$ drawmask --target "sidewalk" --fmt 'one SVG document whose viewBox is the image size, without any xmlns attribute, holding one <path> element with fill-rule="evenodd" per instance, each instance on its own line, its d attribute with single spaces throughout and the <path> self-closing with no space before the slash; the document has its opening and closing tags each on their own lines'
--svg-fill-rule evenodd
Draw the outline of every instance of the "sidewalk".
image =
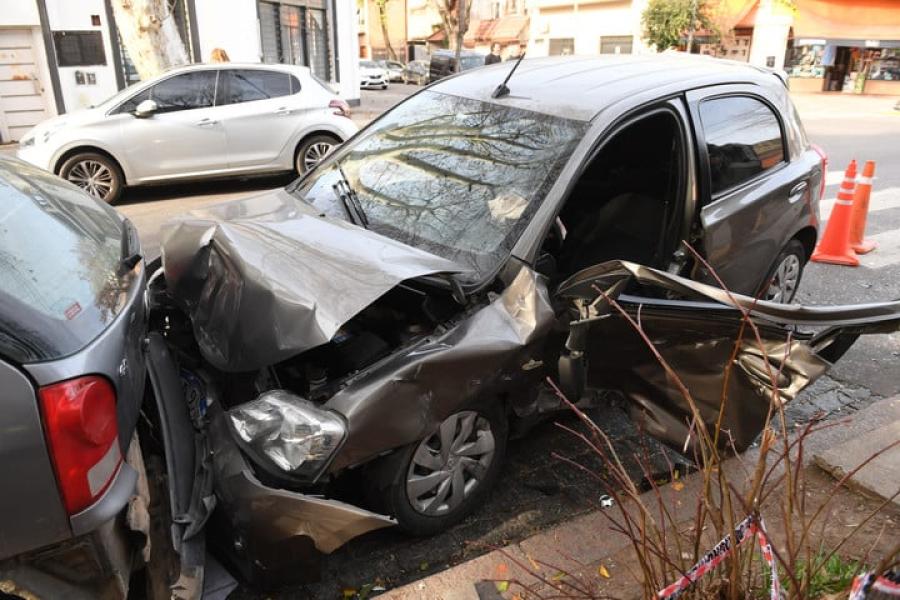
<svg viewBox="0 0 900 600">
<path fill-rule="evenodd" d="M 564 572 L 590 582 L 597 593 L 620 598 L 640 598 L 641 591 L 634 578 L 641 572 L 635 567 L 636 557 L 625 537 L 611 530 L 609 517 L 619 519 L 618 509 L 614 507 L 596 511 L 569 521 L 557 527 L 408 585 L 388 592 L 379 597 L 394 600 L 482 600 L 511 597 L 521 588 L 512 583 L 503 595 L 490 580 L 516 581 L 536 592 L 549 591 L 547 582 Z M 883 502 L 876 493 L 895 494 L 900 488 L 900 447 L 895 447 L 862 469 L 851 481 L 851 486 L 866 490 L 865 496 L 843 488 L 831 494 L 835 481 L 814 465 L 813 461 L 839 473 L 853 468 L 876 451 L 898 440 L 896 433 L 900 427 L 900 400 L 899 396 L 877 402 L 836 425 L 813 434 L 806 439 L 804 476 L 807 480 L 807 501 L 811 507 L 828 502 L 827 527 L 813 543 L 835 544 L 854 526 L 860 523 Z M 886 552 L 894 542 L 892 533 L 882 537 L 883 530 L 895 531 L 900 521 L 900 506 L 896 501 L 865 526 L 840 554 L 860 559 L 870 546 L 876 545 L 873 555 Z M 662 491 L 666 505 L 678 522 L 690 522 L 702 480 L 700 473 L 683 477 L 683 486 L 666 485 Z M 755 462 L 756 452 L 752 450 L 727 462 L 726 469 L 737 477 Z M 767 524 L 776 549 L 781 545 L 777 519 L 773 515 Z M 652 504 L 656 501 L 652 491 L 642 497 Z M 873 488 L 870 482 L 874 479 L 880 483 Z M 610 577 L 601 576 L 601 566 Z M 541 583 L 536 574 L 541 574 L 546 581 Z M 840 461 L 840 468 L 830 465 Z"/>
</svg>

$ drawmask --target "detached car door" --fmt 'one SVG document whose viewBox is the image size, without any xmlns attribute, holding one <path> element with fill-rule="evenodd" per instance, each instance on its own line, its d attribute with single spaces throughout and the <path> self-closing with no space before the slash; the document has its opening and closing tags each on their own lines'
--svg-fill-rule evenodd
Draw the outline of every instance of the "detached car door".
<svg viewBox="0 0 900 600">
<path fill-rule="evenodd" d="M 221 120 L 222 108 L 216 107 L 216 84 L 219 71 L 215 68 L 181 73 L 163 80 L 127 101 L 119 110 L 133 109 L 144 100 L 151 99 L 159 106 L 155 114 L 145 118 L 135 118 L 122 124 L 122 139 L 128 161 L 136 178 L 143 180 L 189 175 L 226 169 L 228 164 L 225 130 Z"/>
<path fill-rule="evenodd" d="M 791 161 L 783 117 L 775 105 L 775 99 L 763 96 L 764 90 L 758 86 L 719 86 L 687 93 L 699 151 L 700 219 L 703 231 L 703 245 L 708 261 L 731 290 L 754 296 L 761 287 L 781 249 L 802 226 L 804 212 L 810 210 L 810 170 L 806 161 Z"/>
<path fill-rule="evenodd" d="M 585 269 L 560 285 L 557 295 L 571 303 L 575 315 L 560 365 L 560 379 L 568 393 L 585 387 L 621 390 L 631 401 L 632 412 L 648 433 L 681 450 L 688 440 L 692 413 L 688 403 L 637 329 L 607 299 L 615 299 L 640 328 L 687 388 L 706 425 L 712 432 L 722 406 L 722 443 L 743 450 L 754 440 L 764 425 L 774 390 L 778 402 L 787 403 L 825 372 L 863 333 L 886 333 L 900 330 L 900 301 L 855 306 L 809 307 L 756 301 L 748 296 L 730 295 L 721 289 L 632 263 L 613 261 Z M 742 328 L 742 309 L 749 311 L 763 341 L 760 347 L 749 327 Z M 826 328 L 816 335 L 796 331 L 798 324 Z M 572 369 L 573 360 L 581 363 Z"/>
<path fill-rule="evenodd" d="M 288 153 L 293 158 L 293 148 L 286 148 L 297 129 L 297 117 L 303 113 L 300 104 L 300 81 L 294 76 L 281 70 L 253 69 L 226 69 L 221 72 L 224 79 L 222 103 L 225 108 L 224 124 L 229 154 L 229 165 L 234 168 L 272 165 Z M 288 168 L 292 166 L 289 161 L 281 167 Z"/>
</svg>

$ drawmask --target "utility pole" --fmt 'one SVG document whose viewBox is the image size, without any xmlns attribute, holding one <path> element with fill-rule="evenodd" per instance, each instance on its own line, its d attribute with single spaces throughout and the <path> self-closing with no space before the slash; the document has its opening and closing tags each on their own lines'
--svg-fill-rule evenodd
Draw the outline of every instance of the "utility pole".
<svg viewBox="0 0 900 600">
<path fill-rule="evenodd" d="M 456 72 L 459 73 L 462 71 L 461 66 L 461 52 L 464 34 L 467 28 L 466 20 L 465 16 L 466 0 L 457 0 L 457 21 L 456 44 Z"/>
<path fill-rule="evenodd" d="M 687 53 L 692 53 L 692 50 L 694 35 L 696 19 L 697 5 L 698 0 L 691 0 L 691 9 L 690 22 L 687 43 Z"/>
</svg>

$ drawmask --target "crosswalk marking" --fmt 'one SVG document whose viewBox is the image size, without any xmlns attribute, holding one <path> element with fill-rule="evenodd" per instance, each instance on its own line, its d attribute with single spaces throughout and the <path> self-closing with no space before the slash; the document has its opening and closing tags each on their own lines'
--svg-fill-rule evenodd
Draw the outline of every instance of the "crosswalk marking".
<svg viewBox="0 0 900 600">
<path fill-rule="evenodd" d="M 870 198 L 869 213 L 893 209 L 900 208 L 900 187 L 885 188 L 887 189 L 873 191 Z M 830 215 L 836 200 L 831 198 L 820 202 L 821 219 L 824 221 L 828 219 Z"/>
</svg>

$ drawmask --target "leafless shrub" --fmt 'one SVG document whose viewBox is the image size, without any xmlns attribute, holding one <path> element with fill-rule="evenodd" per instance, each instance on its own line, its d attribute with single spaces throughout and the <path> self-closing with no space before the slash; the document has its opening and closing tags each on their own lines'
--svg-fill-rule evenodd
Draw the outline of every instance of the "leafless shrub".
<svg viewBox="0 0 900 600">
<path fill-rule="evenodd" d="M 835 542 L 827 543 L 822 533 L 828 525 L 830 499 L 813 507 L 807 504 L 809 487 L 804 466 L 805 444 L 811 434 L 839 423 L 809 423 L 793 434 L 788 431 L 783 407 L 776 385 L 772 383 L 768 413 L 757 449 L 742 456 L 736 453 L 720 420 L 727 403 L 727 382 L 736 358 L 744 343 L 754 345 L 763 353 L 768 382 L 777 382 L 779 373 L 771 365 L 784 363 L 776 357 L 770 361 L 762 337 L 748 310 L 741 308 L 741 327 L 723 377 L 719 419 L 712 428 L 705 423 L 689 389 L 656 348 L 638 321 L 603 290 L 595 288 L 621 317 L 627 320 L 651 351 L 690 409 L 691 448 L 701 485 L 686 489 L 678 499 L 691 508 L 689 514 L 673 512 L 673 486 L 660 487 L 651 475 L 647 451 L 629 458 L 636 460 L 651 488 L 647 494 L 636 485 L 607 434 L 547 379 L 561 400 L 576 414 L 587 430 L 586 434 L 564 424 L 556 424 L 579 439 L 601 460 L 603 474 L 560 455 L 555 457 L 595 479 L 602 491 L 615 499 L 615 509 L 602 511 L 611 530 L 626 537 L 636 559 L 634 575 L 644 598 L 656 598 L 658 592 L 683 576 L 720 540 L 730 539 L 731 551 L 720 564 L 681 593 L 680 598 L 736 600 L 771 597 L 771 574 L 755 538 L 735 547 L 735 530 L 748 515 L 758 524 L 764 514 L 774 532 L 771 547 L 782 588 L 782 597 L 799 599 L 816 598 L 822 592 L 818 583 L 845 545 L 894 498 L 886 500 Z M 599 593 L 596 578 L 575 575 L 557 566 L 534 562 L 528 565 L 508 554 L 509 560 L 538 580 L 537 585 L 514 581 L 507 582 L 520 598 L 607 598 Z M 866 554 L 863 561 L 880 572 L 898 564 L 899 544 L 878 558 Z M 831 486 L 825 497 L 830 498 L 870 461 L 899 444 L 900 440 L 873 454 Z M 688 246 L 695 259 L 710 272 L 724 290 L 728 290 L 705 259 Z M 679 478 L 669 462 L 669 481 Z"/>
</svg>

